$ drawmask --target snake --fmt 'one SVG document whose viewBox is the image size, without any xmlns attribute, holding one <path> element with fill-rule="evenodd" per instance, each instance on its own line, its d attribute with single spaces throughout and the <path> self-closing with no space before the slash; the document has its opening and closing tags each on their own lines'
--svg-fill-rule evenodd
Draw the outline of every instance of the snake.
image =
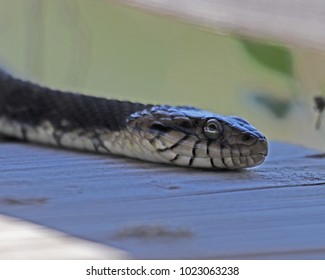
<svg viewBox="0 0 325 280">
<path fill-rule="evenodd" d="M 189 106 L 154 105 L 99 97 L 53 89 L 30 81 L 18 78 L 7 71 L 0 69 L 0 135 L 34 143 L 78 150 L 119 155 L 157 163 L 161 163 L 198 168 L 217 169 L 241 169 L 256 166 L 263 163 L 268 153 L 268 143 L 266 137 L 245 119 L 235 116 L 226 116 Z"/>
</svg>

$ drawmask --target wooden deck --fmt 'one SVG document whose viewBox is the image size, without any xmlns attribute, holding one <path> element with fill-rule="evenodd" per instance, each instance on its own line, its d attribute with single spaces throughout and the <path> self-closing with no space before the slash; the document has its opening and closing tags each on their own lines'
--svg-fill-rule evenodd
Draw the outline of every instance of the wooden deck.
<svg viewBox="0 0 325 280">
<path fill-rule="evenodd" d="M 124 252 L 103 245 L 78 238 L 28 222 L 0 215 L 0 226 L 1 230 L 0 237 L 0 260 L 11 259 L 58 259 L 94 259 L 96 260 L 101 259 L 123 259 L 128 258 L 128 255 Z"/>
<path fill-rule="evenodd" d="M 289 259 L 325 259 L 325 156 L 314 151 L 288 144 L 272 142 L 270 146 L 270 154 L 265 163 L 259 167 L 239 172 L 219 172 L 176 167 L 148 163 L 120 157 L 98 155 L 57 149 L 16 142 L 1 142 L 0 147 L 0 213 L 32 222 L 71 236 L 93 241 L 123 250 L 133 258 L 198 259 Z M 16 241 L 10 238 L 6 241 L 4 233 L 0 231 L 0 240 L 9 246 L 15 246 Z M 1 258 L 7 257 L 3 249 Z"/>
</svg>

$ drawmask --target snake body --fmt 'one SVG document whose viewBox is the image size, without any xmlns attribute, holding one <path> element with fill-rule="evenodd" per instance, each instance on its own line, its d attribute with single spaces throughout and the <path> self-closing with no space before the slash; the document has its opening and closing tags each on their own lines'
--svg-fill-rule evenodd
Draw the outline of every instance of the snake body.
<svg viewBox="0 0 325 280">
<path fill-rule="evenodd" d="M 31 82 L 21 80 L 1 70 L 0 75 L 0 134 L 32 142 L 82 150 L 122 155 L 148 161 L 166 163 L 177 165 L 203 168 L 228 169 L 238 169 L 260 165 L 264 160 L 268 151 L 267 140 L 260 132 L 243 118 L 219 115 L 193 107 L 185 106 L 151 105 L 115 100 L 59 91 L 40 86 Z"/>
</svg>

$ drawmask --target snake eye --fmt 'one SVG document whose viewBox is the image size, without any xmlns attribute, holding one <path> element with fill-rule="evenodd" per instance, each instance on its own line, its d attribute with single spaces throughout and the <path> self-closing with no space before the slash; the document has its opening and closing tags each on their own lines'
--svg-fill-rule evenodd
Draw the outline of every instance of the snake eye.
<svg viewBox="0 0 325 280">
<path fill-rule="evenodd" d="M 221 124 L 216 120 L 215 119 L 211 119 L 206 122 L 206 123 L 203 130 L 206 136 L 211 139 L 216 139 L 220 137 L 223 131 Z"/>
</svg>

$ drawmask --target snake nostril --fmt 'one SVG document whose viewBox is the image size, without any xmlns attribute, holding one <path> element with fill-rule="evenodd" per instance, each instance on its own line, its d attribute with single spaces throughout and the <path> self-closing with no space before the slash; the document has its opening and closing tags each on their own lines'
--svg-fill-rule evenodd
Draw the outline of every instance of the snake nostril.
<svg viewBox="0 0 325 280">
<path fill-rule="evenodd" d="M 241 138 L 242 141 L 245 142 L 250 142 L 254 139 L 253 138 L 252 136 L 248 134 L 244 134 Z"/>
</svg>

